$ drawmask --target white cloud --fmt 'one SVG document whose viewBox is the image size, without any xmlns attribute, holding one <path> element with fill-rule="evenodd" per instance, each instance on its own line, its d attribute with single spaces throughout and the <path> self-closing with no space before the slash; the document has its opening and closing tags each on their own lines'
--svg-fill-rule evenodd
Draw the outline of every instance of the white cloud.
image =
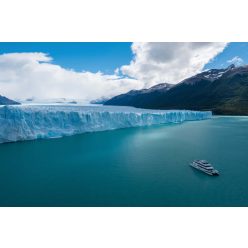
<svg viewBox="0 0 248 248">
<path fill-rule="evenodd" d="M 123 74 L 139 80 L 145 83 L 146 86 L 151 86 L 162 82 L 177 83 L 186 78 L 200 72 L 206 64 L 218 54 L 223 51 L 227 44 L 226 43 L 206 42 L 197 42 L 193 43 L 183 42 L 178 43 L 176 42 L 165 42 L 161 43 L 158 42 L 154 43 L 133 43 L 132 50 L 134 54 L 134 58 L 129 65 L 122 66 L 121 70 Z"/>
<path fill-rule="evenodd" d="M 61 98 L 82 99 L 86 101 L 102 97 L 102 96 L 109 97 L 126 92 L 132 89 L 141 89 L 144 85 L 137 80 L 123 77 L 116 74 L 110 75 L 106 75 L 100 72 L 96 73 L 86 72 L 77 72 L 65 69 L 58 65 L 52 64 L 52 58 L 43 53 L 9 53 L 0 55 L 0 94 L 5 95 L 10 98 L 21 99 L 32 97 L 43 99 L 50 98 Z"/>
<path fill-rule="evenodd" d="M 235 64 L 236 66 L 240 66 L 244 64 L 244 63 L 243 59 L 238 56 L 236 56 L 231 59 L 226 62 L 230 64 Z"/>
<path fill-rule="evenodd" d="M 88 101 L 102 97 L 111 97 L 128 91 L 132 89 L 140 89 L 144 87 L 148 87 L 162 82 L 177 83 L 184 79 L 201 71 L 205 65 L 225 48 L 226 43 L 177 43 L 133 43 L 132 50 L 134 54 L 134 58 L 129 64 L 116 69 L 112 75 L 107 75 L 100 72 L 96 73 L 87 72 L 78 72 L 66 69 L 53 63 L 52 59 L 49 55 L 42 53 L 10 53 L 0 55 L 0 94 L 15 99 L 23 99 L 33 97 L 42 99 L 49 98 L 60 98 L 81 99 Z"/>
</svg>

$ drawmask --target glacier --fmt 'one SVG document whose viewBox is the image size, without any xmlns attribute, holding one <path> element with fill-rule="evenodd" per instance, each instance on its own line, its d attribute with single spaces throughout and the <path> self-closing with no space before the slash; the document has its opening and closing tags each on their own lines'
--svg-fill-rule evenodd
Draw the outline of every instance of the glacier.
<svg viewBox="0 0 248 248">
<path fill-rule="evenodd" d="M 60 105 L 18 105 L 14 106 L 0 106 L 0 143 L 11 142 L 44 138 L 55 138 L 87 132 L 110 130 L 122 128 L 142 126 L 147 126 L 156 124 L 177 123 L 181 123 L 185 121 L 191 121 L 208 119 L 212 117 L 212 111 L 206 111 L 174 110 L 149 110 L 130 107 L 110 106 L 82 106 Z"/>
</svg>

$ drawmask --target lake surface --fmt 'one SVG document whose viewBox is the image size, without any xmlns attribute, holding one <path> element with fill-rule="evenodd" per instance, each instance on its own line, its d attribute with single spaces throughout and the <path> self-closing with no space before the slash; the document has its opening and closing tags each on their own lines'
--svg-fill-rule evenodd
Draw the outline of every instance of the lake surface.
<svg viewBox="0 0 248 248">
<path fill-rule="evenodd" d="M 209 120 L 186 122 L 182 124 L 159 125 L 155 126 L 131 128 L 100 132 L 88 133 L 57 139 L 26 141 L 14 143 L 0 144 L 0 206 L 248 206 L 248 117 L 215 117 Z M 193 159 L 207 159 L 220 171 L 220 177 L 211 177 L 188 166 Z"/>
</svg>

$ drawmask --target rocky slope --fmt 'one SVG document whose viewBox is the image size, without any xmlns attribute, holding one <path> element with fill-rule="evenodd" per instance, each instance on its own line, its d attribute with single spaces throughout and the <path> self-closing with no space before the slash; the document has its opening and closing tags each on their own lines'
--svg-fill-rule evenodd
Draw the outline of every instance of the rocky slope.
<svg viewBox="0 0 248 248">
<path fill-rule="evenodd" d="M 117 105 L 132 106 L 141 108 L 160 109 L 179 109 L 202 110 L 211 110 L 214 114 L 237 115 L 248 115 L 248 66 L 236 67 L 232 65 L 225 69 L 213 69 L 200 73 L 181 82 L 175 85 L 167 85 L 169 84 L 153 86 L 153 87 L 149 89 L 138 91 L 132 91 L 115 97 L 104 103 L 107 105 Z"/>
<path fill-rule="evenodd" d="M 12 105 L 21 104 L 17 102 L 9 99 L 6 97 L 0 95 L 0 105 Z"/>
</svg>

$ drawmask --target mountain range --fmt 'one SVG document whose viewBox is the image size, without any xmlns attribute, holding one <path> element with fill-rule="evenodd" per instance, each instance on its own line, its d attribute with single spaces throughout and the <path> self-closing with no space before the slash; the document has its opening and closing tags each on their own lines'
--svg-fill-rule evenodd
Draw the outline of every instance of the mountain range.
<svg viewBox="0 0 248 248">
<path fill-rule="evenodd" d="M 103 103 L 106 105 L 113 105 L 132 106 L 140 108 L 157 109 L 179 109 L 202 110 L 211 110 L 214 114 L 233 115 L 248 115 L 248 66 L 235 67 L 234 65 L 231 65 L 224 69 L 211 69 L 200 73 L 184 80 L 176 84 L 169 84 L 165 83 L 156 85 L 148 89 L 136 90 L 129 91 L 128 93 L 116 96 Z"/>
<path fill-rule="evenodd" d="M 0 105 L 14 105 L 21 104 L 17 102 L 6 97 L 0 95 Z"/>
</svg>

